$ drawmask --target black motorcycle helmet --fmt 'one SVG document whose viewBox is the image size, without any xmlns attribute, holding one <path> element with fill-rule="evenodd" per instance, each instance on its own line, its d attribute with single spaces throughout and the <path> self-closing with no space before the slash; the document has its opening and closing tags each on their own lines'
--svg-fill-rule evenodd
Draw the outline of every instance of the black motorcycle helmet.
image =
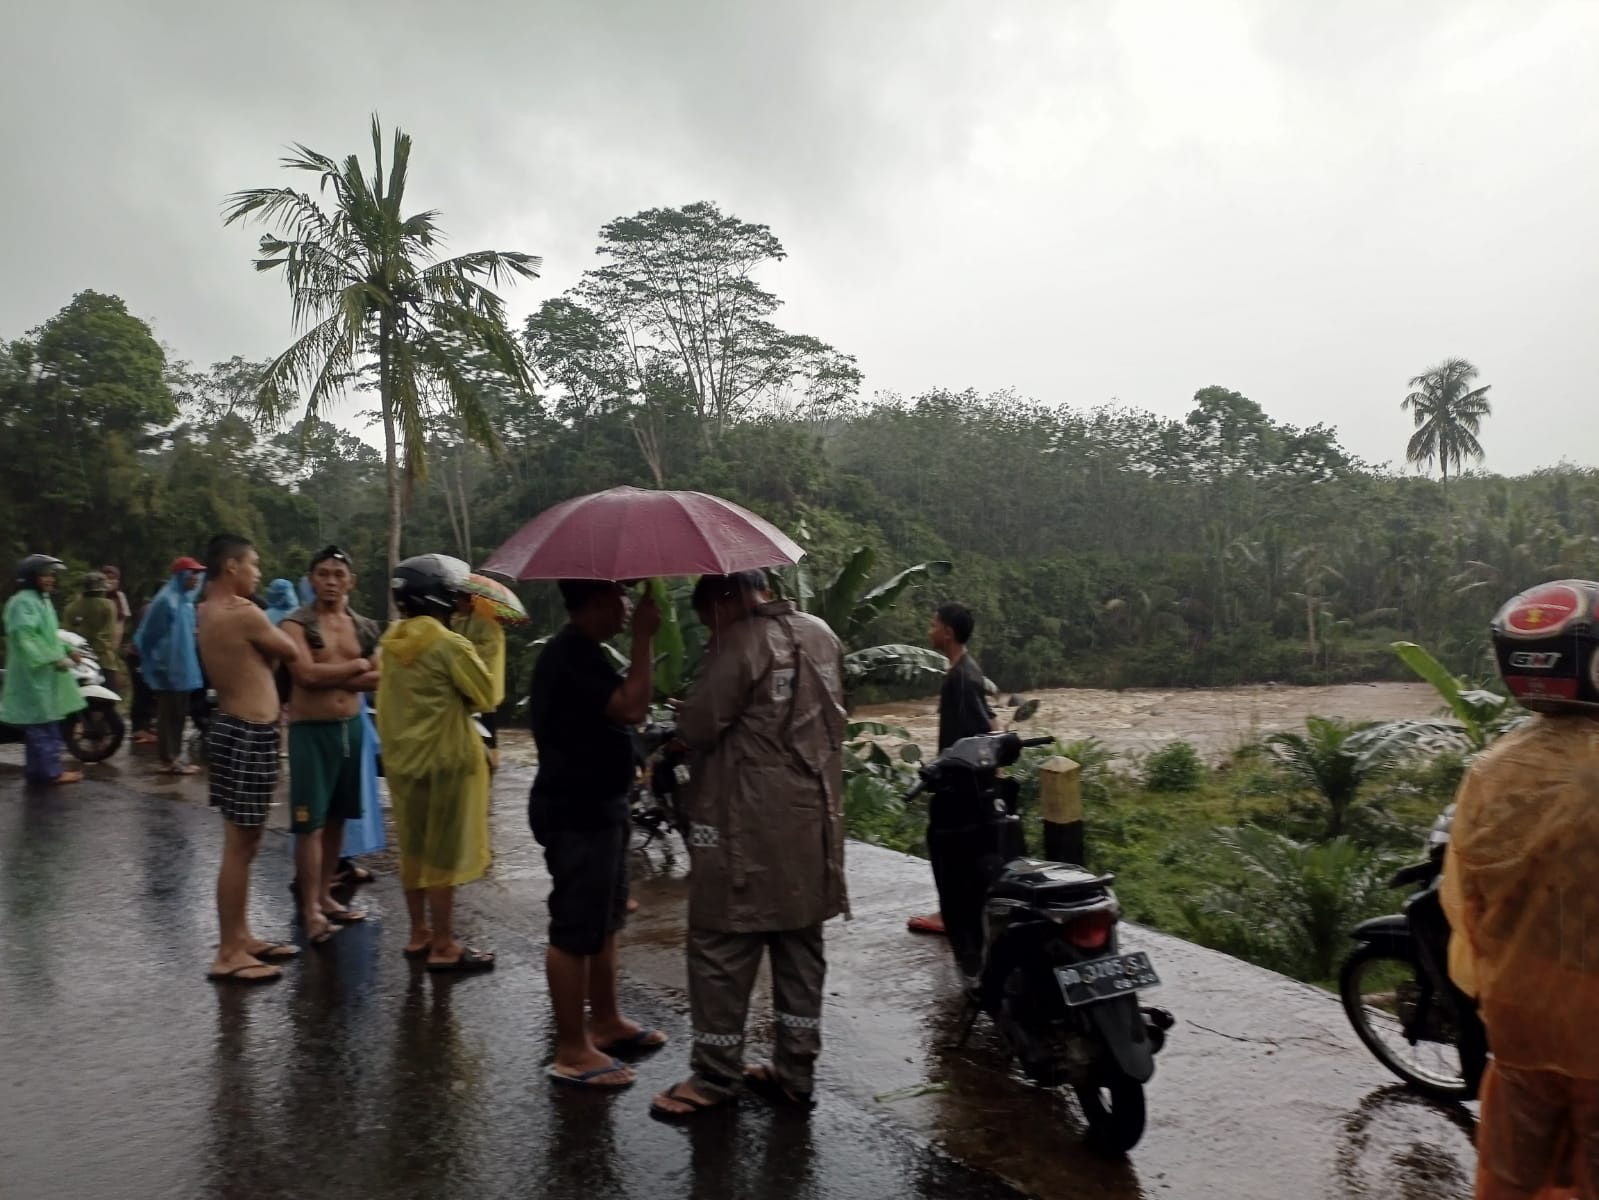
<svg viewBox="0 0 1599 1200">
<path fill-rule="evenodd" d="M 39 577 L 46 574 L 58 574 L 65 570 L 65 564 L 60 560 L 45 554 L 32 554 L 19 561 L 16 566 L 16 582 L 22 586 L 37 589 Z"/>
<path fill-rule="evenodd" d="M 1490 627 L 1498 670 L 1512 696 L 1526 708 L 1545 713 L 1599 712 L 1599 581 L 1564 580 L 1542 584 L 1512 598 L 1495 616 Z"/>
<path fill-rule="evenodd" d="M 404 615 L 446 618 L 454 611 L 456 599 L 471 572 L 469 566 L 461 560 L 441 554 L 425 554 L 406 559 L 397 565 L 391 581 L 391 589 L 396 605 Z"/>
</svg>

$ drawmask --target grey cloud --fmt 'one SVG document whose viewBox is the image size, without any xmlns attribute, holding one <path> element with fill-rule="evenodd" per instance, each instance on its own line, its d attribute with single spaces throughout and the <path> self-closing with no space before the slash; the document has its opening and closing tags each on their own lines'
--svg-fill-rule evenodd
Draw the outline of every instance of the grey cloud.
<svg viewBox="0 0 1599 1200">
<path fill-rule="evenodd" d="M 859 355 L 871 390 L 1005 385 L 1052 402 L 1124 402 L 1180 414 L 1194 389 L 1215 382 L 1242 389 L 1284 420 L 1334 422 L 1365 457 L 1397 459 L 1408 431 L 1397 405 L 1407 377 L 1449 353 L 1476 359 L 1501 406 L 1486 436 L 1491 466 L 1515 471 L 1565 455 L 1599 462 L 1599 434 L 1578 420 L 1599 364 L 1589 333 L 1599 317 L 1594 236 L 1598 83 L 1587 68 L 1599 28 L 1592 5 L 1445 2 L 1295 6 L 1265 0 L 982 4 L 972 0 L 787 3 L 284 3 L 267 10 L 191 2 L 116 6 L 65 3 L 12 6 L 13 37 L 0 50 L 0 148 L 19 169 L 0 203 L 7 227 L 0 332 L 20 333 L 85 286 L 120 292 L 185 357 L 268 354 L 289 335 L 282 285 L 249 270 L 253 235 L 219 225 L 224 193 L 285 178 L 275 161 L 290 140 L 336 154 L 365 150 L 365 117 L 374 109 L 416 136 L 412 200 L 441 210 L 456 245 L 527 249 L 547 256 L 547 278 L 511 294 L 518 312 L 569 286 L 589 263 L 599 224 L 643 207 L 707 198 L 775 228 L 792 254 L 770 281 L 790 303 L 783 319 Z"/>
</svg>

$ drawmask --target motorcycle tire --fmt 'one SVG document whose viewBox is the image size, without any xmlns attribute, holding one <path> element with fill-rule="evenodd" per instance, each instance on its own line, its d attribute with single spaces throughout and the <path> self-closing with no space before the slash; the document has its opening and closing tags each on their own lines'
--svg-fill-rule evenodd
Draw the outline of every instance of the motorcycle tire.
<svg viewBox="0 0 1599 1200">
<path fill-rule="evenodd" d="M 1141 1139 L 1146 1123 L 1145 1087 L 1115 1068 L 1108 1068 L 1096 1086 L 1074 1086 L 1088 1126 L 1087 1138 L 1089 1145 L 1099 1153 L 1116 1158 L 1124 1157 Z"/>
<path fill-rule="evenodd" d="M 81 762 L 87 764 L 100 762 L 112 757 L 120 747 L 125 735 L 125 721 L 120 711 L 108 703 L 103 706 L 93 705 L 67 718 L 62 725 L 63 738 L 72 755 Z"/>
<path fill-rule="evenodd" d="M 1418 979 L 1422 979 L 1423 967 L 1412 954 L 1371 944 L 1362 944 L 1346 959 L 1340 972 L 1340 996 L 1346 1015 L 1358 1036 L 1380 1063 L 1418 1094 L 1446 1102 L 1461 1102 L 1475 1099 L 1487 1058 L 1486 1039 L 1467 1036 L 1465 1044 L 1454 1047 L 1461 1062 L 1461 1074 L 1453 1079 L 1425 1074 L 1401 1058 L 1370 1024 L 1370 1008 L 1363 1000 L 1362 982 L 1372 965 L 1385 962 L 1398 965 Z"/>
</svg>

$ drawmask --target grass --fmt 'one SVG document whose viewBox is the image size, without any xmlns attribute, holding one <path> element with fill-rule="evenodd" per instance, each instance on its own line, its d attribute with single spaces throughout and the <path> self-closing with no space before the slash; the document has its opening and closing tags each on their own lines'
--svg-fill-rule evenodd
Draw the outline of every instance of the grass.
<svg viewBox="0 0 1599 1200">
<path fill-rule="evenodd" d="M 1321 844 L 1327 821 L 1326 802 L 1302 786 L 1257 745 L 1240 747 L 1219 769 L 1201 766 L 1191 788 L 1153 791 L 1142 782 L 1148 775 L 1074 745 L 1082 762 L 1088 867 L 1117 874 L 1116 890 L 1128 918 L 1304 978 L 1317 973 L 1304 964 L 1327 956 L 1306 955 L 1293 928 L 1278 929 L 1274 938 L 1259 938 L 1255 927 L 1286 907 L 1279 898 L 1300 882 L 1309 891 L 1325 880 L 1269 880 L 1225 844 L 1218 831 L 1255 827 L 1307 848 Z M 1385 773 L 1366 785 L 1351 816 L 1346 841 L 1371 872 L 1421 856 L 1424 833 L 1451 799 L 1459 776 L 1459 760 L 1446 758 Z M 860 786 L 848 817 L 851 836 L 925 856 L 925 808 L 896 802 L 915 778 L 908 768 L 903 778 Z M 1030 751 L 1012 771 L 1022 784 L 1024 824 L 1031 850 L 1043 845 L 1037 809 L 1037 768 L 1051 750 Z M 1398 906 L 1399 894 L 1366 887 L 1347 896 L 1348 923 Z M 1281 861 L 1325 861 L 1325 856 L 1288 855 Z"/>
</svg>

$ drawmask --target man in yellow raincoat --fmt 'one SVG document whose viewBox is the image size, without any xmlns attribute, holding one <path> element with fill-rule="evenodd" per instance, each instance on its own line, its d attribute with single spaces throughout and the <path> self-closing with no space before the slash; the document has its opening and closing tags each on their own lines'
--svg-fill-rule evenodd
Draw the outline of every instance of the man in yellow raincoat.
<svg viewBox="0 0 1599 1200">
<path fill-rule="evenodd" d="M 430 972 L 462 972 L 492 970 L 496 956 L 461 944 L 452 932 L 454 889 L 482 877 L 489 863 L 489 769 L 487 753 L 472 715 L 490 708 L 494 687 L 487 667 L 466 639 L 446 627 L 470 570 L 463 561 L 429 553 L 400 562 L 390 586 L 402 618 L 382 638 L 384 668 L 378 685 L 376 718 L 398 843 L 400 875 L 412 926 L 404 954 L 426 960 Z"/>
<path fill-rule="evenodd" d="M 1476 1194 L 1479 1200 L 1599 1199 L 1599 1040 L 1592 1031 L 1599 1003 L 1599 720 L 1599 582 L 1561 581 L 1521 594 L 1502 609 L 1491 627 L 1499 666 L 1512 695 L 1539 715 L 1494 743 L 1471 767 L 1459 791 L 1441 894 L 1451 925 L 1450 969 L 1456 984 L 1478 999 L 1494 1058 L 1483 1081 Z"/>
<path fill-rule="evenodd" d="M 121 665 L 118 649 L 118 621 L 116 605 L 108 596 L 108 582 L 106 576 L 98 572 L 89 572 L 83 576 L 80 596 L 68 605 L 62 617 L 66 628 L 84 638 L 98 663 L 107 685 L 113 691 L 118 690 Z"/>
<path fill-rule="evenodd" d="M 63 564 L 52 556 L 35 554 L 18 562 L 16 573 L 17 591 L 6 604 L 3 617 L 6 640 L 6 669 L 0 697 L 0 722 L 23 729 L 26 745 L 25 776 L 29 782 L 60 785 L 81 782 L 81 773 L 64 771 L 62 760 L 64 746 L 59 722 L 86 706 L 70 669 L 74 658 L 60 638 L 57 615 L 49 597 Z"/>
</svg>

